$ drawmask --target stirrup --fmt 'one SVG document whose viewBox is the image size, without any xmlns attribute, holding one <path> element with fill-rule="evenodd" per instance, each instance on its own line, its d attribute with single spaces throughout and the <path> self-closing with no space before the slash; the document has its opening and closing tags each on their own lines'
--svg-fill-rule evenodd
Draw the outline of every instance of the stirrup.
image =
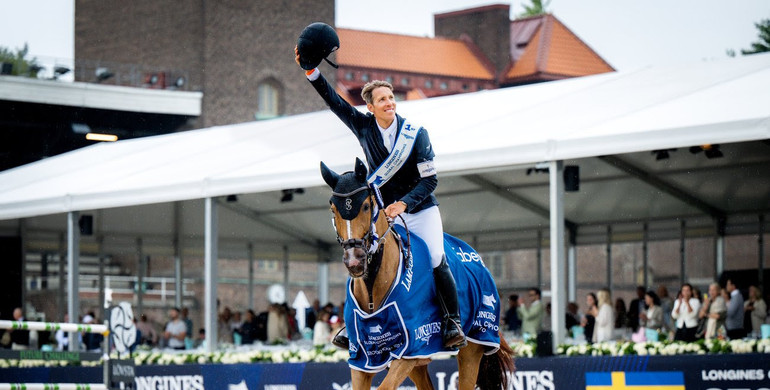
<svg viewBox="0 0 770 390">
<path fill-rule="evenodd" d="M 444 347 L 452 349 L 455 348 L 459 349 L 467 346 L 467 341 L 466 337 L 461 328 L 458 322 L 454 318 L 446 317 L 444 324 L 444 329 L 442 337 Z M 450 333 L 457 333 L 454 335 L 450 337 Z"/>
<path fill-rule="evenodd" d="M 348 351 L 349 349 L 349 339 L 347 335 L 346 328 L 344 325 L 335 335 L 332 339 L 332 344 L 336 347 Z"/>
</svg>

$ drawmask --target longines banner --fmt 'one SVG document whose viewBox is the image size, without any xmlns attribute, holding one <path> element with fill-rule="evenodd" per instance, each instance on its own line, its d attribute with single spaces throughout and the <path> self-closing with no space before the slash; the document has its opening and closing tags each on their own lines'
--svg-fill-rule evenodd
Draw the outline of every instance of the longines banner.
<svg viewBox="0 0 770 390">
<path fill-rule="evenodd" d="M 516 359 L 517 370 L 512 379 L 508 390 L 609 390 L 613 389 L 724 390 L 770 390 L 770 354 L 729 355 L 593 357 L 565 357 Z M 164 366 L 136 366 L 136 390 L 296 390 L 313 389 L 350 390 L 350 373 L 346 363 L 287 363 L 275 364 L 198 365 Z M 8 383 L 43 382 L 79 383 L 98 382 L 102 380 L 102 367 L 53 367 L 49 368 L 0 368 L 0 382 Z M 431 363 L 429 369 L 436 390 L 454 390 L 457 373 L 456 360 L 442 360 Z M 406 382 L 401 389 L 415 389 L 411 382 Z M 378 384 L 384 376 L 384 371 L 374 379 Z"/>
</svg>

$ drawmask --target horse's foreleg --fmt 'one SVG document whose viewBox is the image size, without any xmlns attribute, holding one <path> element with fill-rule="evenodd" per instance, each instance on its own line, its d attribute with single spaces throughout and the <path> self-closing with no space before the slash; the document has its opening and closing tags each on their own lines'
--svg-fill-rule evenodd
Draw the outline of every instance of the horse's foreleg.
<svg viewBox="0 0 770 390">
<path fill-rule="evenodd" d="M 457 357 L 459 376 L 458 390 L 475 390 L 477 377 L 479 372 L 479 368 L 484 349 L 480 345 L 473 343 L 468 343 L 468 345 L 460 350 Z"/>
<path fill-rule="evenodd" d="M 426 364 L 421 366 L 417 366 L 413 369 L 409 375 L 409 377 L 415 384 L 418 390 L 423 390 L 425 389 L 430 390 L 434 390 Z"/>
<path fill-rule="evenodd" d="M 372 380 L 374 375 L 369 373 L 364 372 L 351 369 L 351 384 L 353 390 L 370 390 L 371 388 Z"/>
<path fill-rule="evenodd" d="M 417 364 L 419 360 L 413 359 L 400 359 L 392 361 L 387 374 L 378 388 L 378 389 L 389 390 L 396 390 L 400 384 L 404 381 Z"/>
</svg>

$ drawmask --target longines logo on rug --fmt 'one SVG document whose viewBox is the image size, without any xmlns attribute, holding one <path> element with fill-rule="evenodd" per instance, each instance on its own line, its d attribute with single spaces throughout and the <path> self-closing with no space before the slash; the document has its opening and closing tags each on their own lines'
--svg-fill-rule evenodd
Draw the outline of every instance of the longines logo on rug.
<svg viewBox="0 0 770 390">
<path fill-rule="evenodd" d="M 440 333 L 441 329 L 441 325 L 440 322 L 433 322 L 426 324 L 422 325 L 415 329 L 415 338 L 429 344 L 430 337 L 434 334 Z"/>
</svg>

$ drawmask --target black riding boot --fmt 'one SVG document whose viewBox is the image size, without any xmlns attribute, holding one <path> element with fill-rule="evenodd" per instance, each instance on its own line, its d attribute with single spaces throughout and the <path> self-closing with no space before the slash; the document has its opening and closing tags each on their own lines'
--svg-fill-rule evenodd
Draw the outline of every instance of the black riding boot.
<svg viewBox="0 0 770 390">
<path fill-rule="evenodd" d="M 443 342 L 445 348 L 461 348 L 468 344 L 460 324 L 460 319 L 457 290 L 454 278 L 444 256 L 439 266 L 433 269 L 433 274 L 441 309 L 444 315 L 443 334 Z"/>
<path fill-rule="evenodd" d="M 335 335 L 332 340 L 332 344 L 337 347 L 344 350 L 349 350 L 349 338 L 347 334 L 346 328 L 344 325 Z"/>
</svg>

